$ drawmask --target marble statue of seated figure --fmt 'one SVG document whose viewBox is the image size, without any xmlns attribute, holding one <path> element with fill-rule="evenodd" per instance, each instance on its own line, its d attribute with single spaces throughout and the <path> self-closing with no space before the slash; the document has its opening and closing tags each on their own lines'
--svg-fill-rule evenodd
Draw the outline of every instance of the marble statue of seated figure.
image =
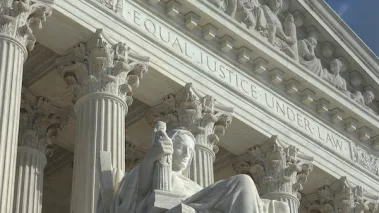
<svg viewBox="0 0 379 213">
<path fill-rule="evenodd" d="M 244 175 L 237 175 L 224 180 L 219 181 L 205 188 L 203 188 L 193 181 L 188 178 L 188 171 L 194 155 L 195 139 L 191 132 L 183 129 L 175 129 L 167 132 L 160 130 L 155 133 L 156 143 L 153 140 L 153 145 L 140 164 L 129 173 L 125 175 L 115 196 L 114 203 L 110 212 L 115 213 L 149 213 L 151 203 L 149 199 L 154 193 L 153 185 L 154 179 L 154 166 L 158 161 L 166 156 L 172 156 L 171 185 L 171 193 L 177 194 L 181 199 L 179 205 L 186 205 L 192 212 L 201 213 L 290 213 L 287 203 L 279 201 L 260 199 L 255 185 L 250 176 Z M 176 213 L 178 211 L 172 211 L 173 208 L 167 211 Z"/>
<path fill-rule="evenodd" d="M 317 58 L 314 51 L 317 45 L 317 40 L 313 37 L 307 37 L 309 38 L 298 41 L 298 45 L 299 63 L 301 64 L 313 73 L 322 78 L 326 78 L 327 71 L 322 65 L 320 59 Z"/>
</svg>

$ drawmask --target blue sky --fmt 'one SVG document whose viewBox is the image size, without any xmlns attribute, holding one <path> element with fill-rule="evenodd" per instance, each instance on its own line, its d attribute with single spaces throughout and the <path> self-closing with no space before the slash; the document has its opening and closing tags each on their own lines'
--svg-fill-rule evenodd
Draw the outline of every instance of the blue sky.
<svg viewBox="0 0 379 213">
<path fill-rule="evenodd" d="M 325 0 L 336 12 L 355 32 L 376 54 L 379 57 L 379 0 Z"/>
</svg>

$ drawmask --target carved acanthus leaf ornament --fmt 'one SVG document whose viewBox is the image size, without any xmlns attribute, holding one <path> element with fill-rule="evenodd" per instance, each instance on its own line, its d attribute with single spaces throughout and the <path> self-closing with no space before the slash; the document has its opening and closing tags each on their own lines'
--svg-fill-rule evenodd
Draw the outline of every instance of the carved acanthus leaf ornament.
<svg viewBox="0 0 379 213">
<path fill-rule="evenodd" d="M 110 39 L 103 32 L 99 28 L 87 43 L 80 43 L 74 47 L 73 52 L 57 60 L 59 66 L 59 70 L 68 85 L 76 94 L 74 102 L 79 98 L 88 93 L 95 92 L 104 92 L 116 95 L 125 101 L 130 106 L 132 102 L 132 88 L 138 87 L 140 80 L 148 70 L 147 64 L 150 58 L 138 56 L 132 53 L 129 47 L 125 44 L 121 42 L 113 44 Z"/>
<path fill-rule="evenodd" d="M 313 209 L 322 213 L 341 213 L 339 212 L 348 213 L 379 213 L 379 209 L 378 196 L 374 196 L 368 193 L 360 186 L 354 186 L 348 181 L 346 177 L 341 177 L 338 181 L 330 186 L 326 186 L 320 187 L 317 191 L 317 196 L 316 200 L 308 203 L 306 207 L 310 213 Z"/>
<path fill-rule="evenodd" d="M 298 148 L 291 145 L 285 148 L 280 142 L 276 136 L 272 136 L 264 145 L 251 147 L 248 152 L 237 159 L 233 165 L 237 173 L 250 175 L 256 183 L 260 195 L 264 196 L 268 194 L 277 192 L 282 193 L 286 193 L 300 198 L 300 193 L 297 193 L 302 190 L 303 186 L 306 182 L 309 174 L 313 169 L 312 159 L 305 161 L 300 160 Z"/>
<path fill-rule="evenodd" d="M 42 153 L 51 154 L 47 148 L 49 146 L 53 144 L 53 139 L 57 137 L 58 133 L 65 124 L 67 120 L 63 110 L 57 110 L 46 98 L 40 97 L 35 97 L 31 95 L 31 94 L 24 90 L 22 94 L 22 99 L 20 113 L 19 141 L 19 146 L 24 146 L 38 150 Z"/>
<path fill-rule="evenodd" d="M 35 29 L 42 29 L 42 23 L 46 22 L 46 18 L 51 15 L 52 11 L 52 6 L 41 3 L 35 3 L 30 0 L 5 0 L 0 2 L 0 34 L 4 34 L 14 38 L 21 42 L 29 51 L 33 49 L 36 41 L 36 37 L 32 34 Z"/>
<path fill-rule="evenodd" d="M 191 83 L 188 83 L 177 95 L 169 95 L 164 98 L 163 103 L 153 108 L 148 112 L 146 114 L 146 119 L 150 124 L 154 124 L 158 121 L 163 121 L 167 123 L 167 128 L 170 129 L 181 127 L 185 128 L 193 133 L 197 138 L 197 143 L 207 146 L 217 152 L 218 150 L 217 144 L 219 140 L 219 137 L 224 135 L 227 127 L 232 122 L 232 109 L 219 105 L 213 97 L 208 95 L 203 96 L 193 87 Z M 207 137 L 197 137 L 198 135 L 207 135 Z M 198 141 L 200 139 L 206 141 Z"/>
</svg>

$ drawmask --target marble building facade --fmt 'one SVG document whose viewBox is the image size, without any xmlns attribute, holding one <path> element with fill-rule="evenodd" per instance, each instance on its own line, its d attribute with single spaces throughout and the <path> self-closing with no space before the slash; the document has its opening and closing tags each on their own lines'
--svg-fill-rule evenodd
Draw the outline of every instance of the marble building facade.
<svg viewBox="0 0 379 213">
<path fill-rule="evenodd" d="M 188 179 L 205 189 L 233 176 L 252 178 L 261 200 L 275 200 L 273 209 L 261 212 L 322 213 L 351 213 L 379 213 L 379 101 L 379 59 L 333 11 L 324 1 L 302 0 L 37 0 L 7 0 L 0 3 L 0 212 L 5 213 L 84 213 L 117 212 L 111 203 L 116 199 L 115 191 L 123 187 L 121 180 L 125 173 L 132 174 L 136 165 L 142 165 L 154 148 L 157 125 L 162 121 L 171 129 L 184 128 L 194 141 L 193 154 L 188 170 Z M 159 191 L 148 202 L 147 212 L 199 212 L 199 207 L 178 200 L 170 185 L 171 179 L 158 178 Z M 234 193 L 225 200 L 234 200 Z M 133 212 L 119 208 L 118 212 Z M 208 208 L 206 212 L 215 212 Z"/>
</svg>

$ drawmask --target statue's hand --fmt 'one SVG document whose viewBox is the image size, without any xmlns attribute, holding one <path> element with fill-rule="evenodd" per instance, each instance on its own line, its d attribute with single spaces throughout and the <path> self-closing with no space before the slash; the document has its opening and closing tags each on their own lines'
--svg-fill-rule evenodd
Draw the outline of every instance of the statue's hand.
<svg viewBox="0 0 379 213">
<path fill-rule="evenodd" d="M 161 130 L 158 130 L 155 135 L 155 140 L 149 153 L 149 157 L 154 161 L 156 161 L 160 159 L 164 156 L 167 155 L 171 155 L 173 152 L 173 146 L 172 141 L 168 136 L 166 132 Z"/>
</svg>

